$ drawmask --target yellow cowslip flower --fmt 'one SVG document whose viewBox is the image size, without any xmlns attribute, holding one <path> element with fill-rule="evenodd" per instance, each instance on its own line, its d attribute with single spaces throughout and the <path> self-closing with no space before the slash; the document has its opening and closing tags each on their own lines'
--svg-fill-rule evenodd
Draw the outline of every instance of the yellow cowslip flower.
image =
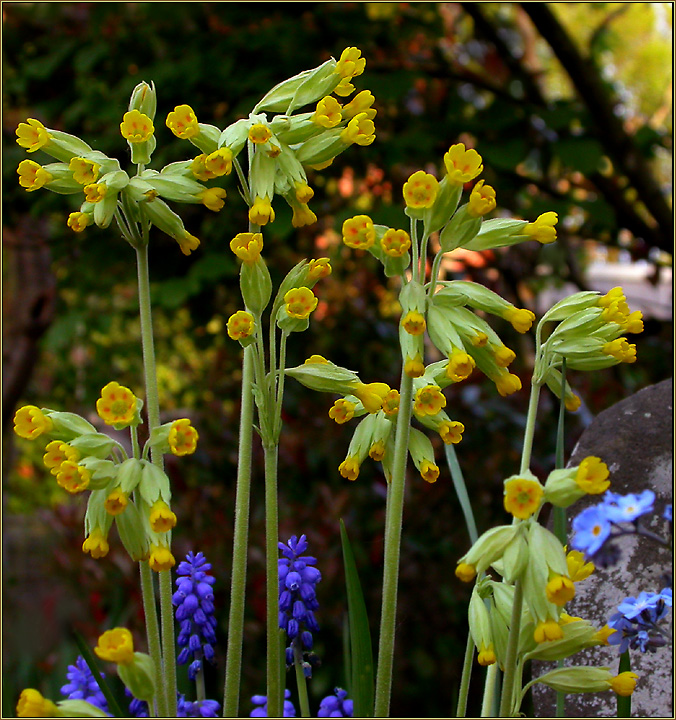
<svg viewBox="0 0 676 720">
<path fill-rule="evenodd" d="M 49 142 L 51 138 L 48 131 L 40 121 L 32 118 L 28 118 L 26 123 L 20 123 L 15 131 L 17 136 L 17 144 L 26 149 L 27 152 L 34 152 L 45 146 Z"/>
<path fill-rule="evenodd" d="M 330 264 L 329 258 L 320 258 L 311 260 L 308 266 L 308 280 L 313 282 L 328 277 L 332 272 L 332 268 Z"/>
<path fill-rule="evenodd" d="M 430 483 L 434 483 L 438 478 L 440 470 L 438 466 L 428 460 L 423 460 L 420 465 L 419 471 L 421 476 L 426 482 Z"/>
<path fill-rule="evenodd" d="M 35 439 L 42 434 L 50 431 L 53 427 L 53 421 L 38 408 L 32 405 L 20 407 L 16 412 L 14 418 L 14 432 L 20 437 L 31 440 Z"/>
<path fill-rule="evenodd" d="M 118 489 L 111 492 L 107 497 L 104 503 L 104 507 L 107 513 L 114 516 L 121 514 L 126 508 L 128 504 L 128 497 L 125 493 Z"/>
<path fill-rule="evenodd" d="M 175 559 L 169 548 L 161 545 L 151 545 L 151 550 L 149 560 L 149 564 L 152 570 L 158 572 L 168 570 L 175 565 Z"/>
<path fill-rule="evenodd" d="M 255 321 L 253 315 L 248 312 L 240 310 L 229 317 L 227 324 L 227 333 L 230 338 L 234 340 L 240 340 L 248 337 L 252 335 L 255 329 Z"/>
<path fill-rule="evenodd" d="M 330 96 L 326 96 L 318 101 L 315 112 L 311 118 L 314 123 L 325 128 L 332 128 L 338 125 L 342 119 L 342 107 L 336 99 Z"/>
<path fill-rule="evenodd" d="M 401 257 L 411 248 L 411 242 L 409 234 L 404 230 L 388 229 L 383 236 L 381 240 L 381 247 L 384 253 L 390 257 L 396 258 Z"/>
<path fill-rule="evenodd" d="M 338 424 L 344 424 L 353 418 L 356 407 L 354 403 L 343 398 L 335 401 L 333 406 L 330 408 L 328 416 Z"/>
<path fill-rule="evenodd" d="M 223 147 L 218 149 L 206 156 L 199 156 L 193 160 L 193 164 L 197 163 L 198 158 L 204 157 L 204 169 L 209 176 L 207 179 L 218 177 L 230 174 L 232 170 L 233 152 L 227 147 Z M 195 173 L 193 168 L 193 175 Z"/>
<path fill-rule="evenodd" d="M 585 562 L 585 557 L 583 553 L 576 550 L 567 552 L 566 559 L 568 571 L 568 575 L 573 582 L 579 582 L 590 576 L 595 569 L 595 566 L 593 562 Z"/>
<path fill-rule="evenodd" d="M 95 183 L 84 186 L 85 201 L 93 203 L 97 203 L 104 199 L 107 191 L 107 186 L 103 183 Z"/>
<path fill-rule="evenodd" d="M 298 319 L 306 319 L 316 308 L 318 303 L 318 299 L 310 289 L 306 287 L 293 288 L 286 293 L 284 297 L 285 307 L 287 313 L 290 317 Z"/>
<path fill-rule="evenodd" d="M 407 180 L 403 187 L 403 197 L 407 207 L 415 209 L 431 208 L 435 201 L 439 191 L 439 182 L 434 176 L 421 170 L 414 173 Z"/>
<path fill-rule="evenodd" d="M 104 632 L 98 639 L 97 645 L 93 650 L 100 659 L 118 664 L 127 665 L 133 662 L 134 658 L 134 650 L 132 634 L 128 629 L 119 627 Z"/>
<path fill-rule="evenodd" d="M 359 475 L 360 465 L 356 458 L 349 456 L 339 465 L 339 473 L 345 478 L 351 481 L 355 481 Z"/>
<path fill-rule="evenodd" d="M 190 170 L 195 178 L 203 182 L 213 179 L 218 176 L 215 173 L 208 169 L 207 170 L 206 161 L 208 156 L 205 154 L 200 154 L 193 159 L 190 166 Z"/>
<path fill-rule="evenodd" d="M 225 189 L 218 187 L 211 188 L 208 188 L 202 191 L 199 195 L 201 202 L 209 209 L 215 212 L 219 212 L 224 206 L 224 198 L 226 197 L 226 193 Z"/>
<path fill-rule="evenodd" d="M 377 462 L 382 462 L 386 452 L 386 448 L 384 440 L 378 440 L 373 442 L 369 450 L 369 457 Z"/>
<path fill-rule="evenodd" d="M 471 342 L 474 347 L 485 347 L 488 342 L 488 338 L 487 334 L 479 331 L 477 331 L 476 334 L 471 337 Z"/>
<path fill-rule="evenodd" d="M 106 537 L 100 529 L 94 528 L 84 542 L 82 546 L 83 553 L 88 553 L 95 559 L 101 558 L 107 555 L 109 551 L 109 545 Z"/>
<path fill-rule="evenodd" d="M 368 118 L 368 113 L 359 113 L 352 118 L 340 134 L 340 140 L 346 144 L 356 143 L 361 146 L 367 146 L 373 143 L 375 139 L 375 126 L 372 120 Z"/>
<path fill-rule="evenodd" d="M 545 588 L 547 599 L 558 606 L 561 607 L 571 600 L 572 600 L 575 594 L 575 589 L 573 581 L 568 577 L 560 575 L 554 575 L 549 581 Z"/>
<path fill-rule="evenodd" d="M 179 244 L 179 248 L 184 255 L 189 256 L 191 252 L 199 247 L 200 241 L 197 237 L 185 231 L 183 235 L 175 238 Z"/>
<path fill-rule="evenodd" d="M 306 359 L 303 364 L 329 364 L 328 360 L 322 356 L 317 354 L 314 354 Z"/>
<path fill-rule="evenodd" d="M 82 232 L 89 225 L 90 225 L 93 218 L 91 214 L 77 211 L 69 214 L 67 221 L 67 226 L 77 233 Z"/>
<path fill-rule="evenodd" d="M 629 671 L 625 671 L 612 678 L 609 682 L 611 689 L 620 696 L 624 697 L 631 696 L 635 689 L 637 681 L 639 677 L 636 673 Z"/>
<path fill-rule="evenodd" d="M 399 409 L 400 396 L 399 391 L 395 389 L 391 389 L 383 398 L 381 408 L 386 415 L 391 417 L 397 414 Z"/>
<path fill-rule="evenodd" d="M 258 261 L 263 247 L 263 237 L 261 233 L 256 233 L 246 232 L 237 234 L 230 243 L 230 248 L 237 257 L 246 263 L 251 265 Z"/>
<path fill-rule="evenodd" d="M 191 421 L 185 417 L 174 421 L 169 432 L 168 439 L 169 446 L 172 454 L 179 456 L 191 454 L 195 452 L 197 443 L 199 436 L 195 428 L 191 425 Z"/>
<path fill-rule="evenodd" d="M 476 150 L 472 149 L 466 149 L 464 143 L 459 143 L 451 146 L 444 156 L 444 162 L 447 172 L 449 182 L 456 185 L 462 185 L 476 178 L 483 170 L 482 158 Z"/>
<path fill-rule="evenodd" d="M 361 51 L 355 47 L 348 47 L 343 50 L 335 68 L 335 72 L 343 79 L 349 79 L 362 74 L 364 71 L 366 63 L 366 59 L 361 56 Z"/>
<path fill-rule="evenodd" d="M 29 192 L 31 192 L 43 187 L 53 179 L 53 176 L 39 164 L 30 160 L 23 160 L 18 166 L 17 171 L 19 178 L 19 184 Z"/>
<path fill-rule="evenodd" d="M 558 622 L 561 627 L 571 623 L 583 621 L 582 617 L 571 616 L 564 612 L 561 612 Z"/>
<path fill-rule="evenodd" d="M 522 389 L 522 384 L 520 378 L 516 375 L 507 372 L 500 375 L 495 379 L 496 388 L 501 396 L 505 397 Z"/>
<path fill-rule="evenodd" d="M 360 113 L 365 113 L 369 119 L 373 119 L 377 113 L 375 109 L 371 107 L 375 99 L 372 93 L 368 90 L 363 90 L 358 93 L 349 103 L 342 108 L 343 117 L 349 119 Z"/>
<path fill-rule="evenodd" d="M 581 404 L 581 400 L 579 396 L 573 394 L 569 396 L 567 394 L 564 401 L 564 405 L 567 410 L 571 412 L 575 412 L 579 408 Z"/>
<path fill-rule="evenodd" d="M 421 377 L 425 372 L 425 366 L 419 353 L 412 358 L 407 357 L 404 366 L 404 371 L 407 376 L 414 378 Z"/>
<path fill-rule="evenodd" d="M 311 210 L 310 210 L 307 204 L 302 204 L 299 206 L 293 206 L 292 226 L 297 228 L 313 224 L 317 221 L 317 215 Z"/>
<path fill-rule="evenodd" d="M 249 221 L 253 224 L 261 226 L 274 221 L 275 217 L 275 213 L 272 207 L 270 198 L 265 197 L 256 197 L 254 203 L 250 209 L 248 215 Z"/>
<path fill-rule="evenodd" d="M 154 134 L 154 126 L 150 117 L 135 109 L 124 114 L 122 123 L 120 125 L 120 130 L 123 137 L 132 143 L 138 143 L 146 141 Z"/>
<path fill-rule="evenodd" d="M 295 183 L 295 196 L 299 203 L 303 204 L 307 204 L 314 196 L 314 191 L 307 183 L 303 182 Z"/>
<path fill-rule="evenodd" d="M 455 575 L 462 581 L 467 583 L 473 581 L 477 574 L 476 568 L 472 565 L 462 562 L 457 565 L 455 572 Z"/>
<path fill-rule="evenodd" d="M 493 356 L 497 366 L 505 368 L 511 364 L 516 357 L 516 354 L 509 348 L 503 345 L 498 347 L 493 350 Z"/>
<path fill-rule="evenodd" d="M 166 120 L 166 126 L 171 130 L 173 134 L 182 139 L 189 139 L 197 136 L 200 132 L 199 124 L 194 111 L 189 105 L 186 104 L 175 107 L 173 111 L 168 114 Z"/>
<path fill-rule="evenodd" d="M 61 441 L 55 440 L 47 444 L 43 458 L 43 462 L 53 475 L 57 475 L 61 465 L 65 460 L 76 462 L 80 459 L 80 454 L 77 449 Z"/>
<path fill-rule="evenodd" d="M 621 362 L 629 363 L 630 364 L 636 361 L 636 344 L 629 344 L 625 337 L 621 337 L 607 343 L 605 343 L 601 349 L 603 353 L 611 356 Z"/>
<path fill-rule="evenodd" d="M 484 184 L 484 180 L 480 180 L 475 185 L 470 194 L 468 206 L 468 212 L 471 217 L 481 217 L 492 211 L 496 206 L 496 193 L 493 187 Z"/>
<path fill-rule="evenodd" d="M 466 427 L 461 423 L 457 421 L 444 421 L 437 430 L 443 442 L 448 445 L 451 444 L 458 444 L 462 439 L 462 434 Z"/>
<path fill-rule="evenodd" d="M 404 330 L 411 335 L 416 336 L 422 335 L 425 331 L 426 327 L 426 323 L 424 315 L 414 310 L 410 310 L 402 319 L 401 324 Z"/>
<path fill-rule="evenodd" d="M 351 78 L 343 78 L 340 82 L 336 87 L 333 92 L 337 95 L 341 97 L 346 97 L 350 95 L 355 90 L 355 86 L 350 82 Z"/>
<path fill-rule="evenodd" d="M 494 649 L 493 644 L 490 642 L 487 648 L 482 642 L 478 655 L 477 660 L 479 664 L 483 666 L 487 666 L 495 663 L 497 660 Z"/>
<path fill-rule="evenodd" d="M 84 491 L 89 485 L 91 477 L 90 471 L 74 462 L 67 460 L 62 462 L 56 475 L 57 484 L 72 494 L 75 494 Z"/>
<path fill-rule="evenodd" d="M 534 636 L 535 642 L 540 643 L 548 641 L 560 640 L 563 636 L 563 632 L 560 625 L 554 620 L 548 619 L 538 623 L 534 631 Z"/>
<path fill-rule="evenodd" d="M 29 688 L 22 690 L 16 707 L 17 717 L 39 718 L 52 717 L 57 717 L 57 713 L 58 709 L 56 704 L 50 700 L 46 698 L 36 689 Z"/>
<path fill-rule="evenodd" d="M 528 518 L 536 512 L 540 507 L 543 495 L 543 489 L 539 482 L 523 478 L 514 478 L 505 482 L 504 491 L 504 504 L 505 510 L 517 518 L 524 520 Z"/>
<path fill-rule="evenodd" d="M 469 377 L 476 366 L 474 359 L 468 353 L 456 349 L 451 355 L 445 369 L 445 373 L 448 378 L 454 382 L 460 382 Z"/>
<path fill-rule="evenodd" d="M 87 185 L 95 182 L 99 176 L 100 166 L 99 164 L 91 160 L 79 157 L 72 157 L 69 162 L 69 169 L 73 174 L 73 178 L 78 184 Z"/>
<path fill-rule="evenodd" d="M 502 312 L 502 317 L 509 322 L 510 322 L 516 331 L 522 334 L 529 331 L 535 319 L 535 315 L 532 311 L 525 309 L 519 309 L 513 306 L 510 306 Z"/>
<path fill-rule="evenodd" d="M 431 415 L 436 415 L 442 408 L 446 406 L 446 399 L 439 387 L 435 385 L 428 385 L 419 389 L 416 393 L 414 399 L 414 412 L 420 416 Z"/>
<path fill-rule="evenodd" d="M 260 123 L 256 123 L 251 126 L 248 133 L 248 137 L 251 142 L 255 144 L 264 144 L 271 138 L 272 134 L 271 130 L 266 124 Z"/>
<path fill-rule="evenodd" d="M 385 383 L 379 382 L 374 382 L 366 384 L 358 382 L 350 387 L 351 391 L 362 403 L 367 412 L 373 414 L 378 412 L 382 407 L 384 399 L 392 389 Z"/>
<path fill-rule="evenodd" d="M 598 644 L 608 646 L 609 644 L 608 639 L 613 633 L 618 632 L 612 628 L 607 624 L 606 624 L 596 632 L 592 637 Z"/>
<path fill-rule="evenodd" d="M 152 506 L 149 517 L 149 522 L 153 531 L 157 533 L 163 533 L 167 532 L 176 526 L 177 520 L 175 513 L 173 513 L 167 503 L 159 498 Z"/>
<path fill-rule="evenodd" d="M 547 244 L 555 241 L 557 236 L 555 226 L 558 221 L 558 216 L 556 212 L 550 211 L 539 216 L 535 222 L 529 223 L 523 228 L 522 233 L 543 244 Z"/>
<path fill-rule="evenodd" d="M 643 332 L 644 328 L 643 322 L 642 320 L 643 316 L 641 311 L 637 310 L 632 312 L 631 312 L 625 320 L 622 326 L 625 332 L 633 334 L 638 334 Z"/>
<path fill-rule="evenodd" d="M 610 484 L 608 466 L 597 457 L 590 456 L 583 459 L 580 464 L 575 477 L 576 484 L 585 492 L 589 494 L 599 494 L 605 492 Z"/>
<path fill-rule="evenodd" d="M 97 412 L 101 418 L 106 424 L 126 426 L 132 423 L 136 415 L 137 398 L 131 390 L 112 380 L 101 391 L 101 397 L 97 400 L 96 405 Z"/>
<path fill-rule="evenodd" d="M 375 241 L 375 229 L 372 221 L 370 217 L 366 215 L 359 215 L 344 221 L 342 228 L 342 237 L 344 244 L 351 248 L 356 249 L 365 250 L 371 247 Z"/>
<path fill-rule="evenodd" d="M 628 305 L 624 299 L 620 299 L 618 300 L 614 300 L 607 305 L 602 312 L 601 317 L 605 322 L 610 323 L 612 322 L 618 325 L 623 326 L 627 321 L 630 314 L 630 310 Z"/>
</svg>

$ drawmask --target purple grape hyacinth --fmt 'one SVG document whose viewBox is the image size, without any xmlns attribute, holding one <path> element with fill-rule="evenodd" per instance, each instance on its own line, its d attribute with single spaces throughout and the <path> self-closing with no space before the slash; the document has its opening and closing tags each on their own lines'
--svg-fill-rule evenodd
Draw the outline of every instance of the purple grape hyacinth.
<svg viewBox="0 0 676 720">
<path fill-rule="evenodd" d="M 251 697 L 251 701 L 256 707 L 251 712 L 249 716 L 252 717 L 268 717 L 267 710 L 267 697 L 263 695 L 255 695 Z M 296 710 L 293 704 L 289 699 L 291 694 L 287 688 L 284 693 L 283 717 L 296 717 Z"/>
<path fill-rule="evenodd" d="M 198 718 L 219 717 L 220 705 L 219 701 L 204 699 L 206 700 L 192 702 L 187 700 L 183 694 L 177 692 L 177 713 L 176 717 Z M 130 717 L 149 717 L 147 702 L 132 698 L 129 707 L 129 713 Z M 126 687 L 124 693 L 129 697 L 133 697 Z"/>
<path fill-rule="evenodd" d="M 206 573 L 212 567 L 201 551 L 196 554 L 191 551 L 178 566 L 176 584 L 178 588 L 171 600 L 176 609 L 175 616 L 180 625 L 180 631 L 177 638 L 177 643 L 181 650 L 177 658 L 177 664 L 185 664 L 190 661 L 188 673 L 193 680 L 202 669 L 202 660 L 213 661 L 214 655 L 214 644 L 216 640 L 215 629 L 217 623 L 214 614 L 214 597 L 212 588 L 215 578 Z"/>
<path fill-rule="evenodd" d="M 347 698 L 347 691 L 338 687 L 334 689 L 334 694 L 327 696 L 321 700 L 318 712 L 316 717 L 353 717 L 353 701 Z"/>
<path fill-rule="evenodd" d="M 68 699 L 84 700 L 97 707 L 104 712 L 109 713 L 109 709 L 104 695 L 94 677 L 92 672 L 82 656 L 78 656 L 74 665 L 69 665 L 67 671 L 67 678 L 69 682 L 61 687 L 60 692 Z M 100 677 L 106 677 L 102 672 Z"/>
</svg>

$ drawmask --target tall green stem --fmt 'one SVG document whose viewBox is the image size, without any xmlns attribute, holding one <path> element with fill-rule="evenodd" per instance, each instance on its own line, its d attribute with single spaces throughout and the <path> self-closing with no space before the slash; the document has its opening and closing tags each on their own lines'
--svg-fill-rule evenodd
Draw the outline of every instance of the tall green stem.
<svg viewBox="0 0 676 720">
<path fill-rule="evenodd" d="M 521 462 L 520 471 L 522 473 L 529 469 L 532 450 L 533 440 L 537 410 L 541 386 L 535 383 L 532 383 L 526 423 L 526 427 L 524 433 L 524 439 Z"/>
<path fill-rule="evenodd" d="M 512 716 L 512 711 L 514 688 L 514 682 L 516 671 L 517 652 L 519 639 L 523 600 L 523 588 L 521 580 L 517 578 L 514 588 L 514 594 L 508 642 L 506 651 L 503 684 L 503 688 L 499 716 L 504 718 Z"/>
<path fill-rule="evenodd" d="M 483 699 L 481 711 L 481 717 L 492 717 L 494 713 L 494 705 L 496 705 L 496 688 L 499 675 L 499 669 L 497 663 L 493 663 L 487 667 L 484 689 Z"/>
<path fill-rule="evenodd" d="M 237 480 L 235 510 L 231 588 L 223 711 L 223 717 L 237 717 L 239 708 L 239 693 L 241 673 L 247 561 L 253 433 L 253 382 L 254 350 L 250 347 L 244 349 L 242 380 Z"/>
<path fill-rule="evenodd" d="M 153 662 L 156 678 L 162 678 L 162 665 L 160 635 L 153 583 L 152 573 L 147 560 L 139 563 L 141 582 L 142 596 L 149 653 Z M 167 712 L 165 693 L 158 691 L 156 695 L 156 709 L 149 707 L 149 712 L 155 710 L 154 716 L 164 717 Z"/>
<path fill-rule="evenodd" d="M 402 372 L 399 409 L 396 430 L 392 477 L 388 491 L 389 499 L 385 540 L 383 590 L 374 714 L 375 717 L 387 717 L 389 713 L 392 679 L 399 566 L 406 470 L 412 408 L 412 378 Z"/>
<path fill-rule="evenodd" d="M 474 656 L 474 643 L 470 634 L 468 633 L 462 673 L 457 708 L 456 717 L 463 719 L 466 715 L 467 700 L 468 696 L 472 664 Z"/>
<path fill-rule="evenodd" d="M 299 702 L 301 713 L 301 717 L 306 718 L 311 717 L 310 712 L 306 678 L 302 665 L 302 652 L 298 638 L 293 644 L 294 665 L 298 690 Z"/>
</svg>

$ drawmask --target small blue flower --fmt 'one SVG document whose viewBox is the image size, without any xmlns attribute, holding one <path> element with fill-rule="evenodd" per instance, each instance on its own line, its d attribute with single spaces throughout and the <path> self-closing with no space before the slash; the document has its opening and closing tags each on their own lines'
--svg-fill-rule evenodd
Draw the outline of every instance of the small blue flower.
<svg viewBox="0 0 676 720">
<path fill-rule="evenodd" d="M 267 712 L 267 697 L 263 695 L 253 695 L 251 701 L 256 707 L 250 712 L 250 717 L 268 717 Z M 296 717 L 296 710 L 293 704 L 289 699 L 291 694 L 287 688 L 284 694 L 283 717 Z"/>
<path fill-rule="evenodd" d="M 642 591 L 637 598 L 631 597 L 627 597 L 618 607 L 618 611 L 628 620 L 633 620 L 645 611 L 652 613 L 656 611 L 660 600 L 662 599 L 660 594 Z"/>
<path fill-rule="evenodd" d="M 633 522 L 641 516 L 653 511 L 655 498 L 655 493 L 650 490 L 645 490 L 639 494 L 629 494 L 624 496 L 610 492 L 606 492 L 603 503 L 606 516 L 612 523 Z"/>
<path fill-rule="evenodd" d="M 668 607 L 672 607 L 673 597 L 673 590 L 669 587 L 665 587 L 659 594 L 660 596 Z"/>
<path fill-rule="evenodd" d="M 673 521 L 673 515 L 672 504 L 668 504 L 665 508 L 663 515 L 663 518 L 669 522 L 670 523 L 674 522 Z"/>
<path fill-rule="evenodd" d="M 597 505 L 585 509 L 573 519 L 572 527 L 574 532 L 571 542 L 571 546 L 578 551 L 583 551 L 587 559 L 596 553 L 610 535 L 611 525 L 605 511 L 605 505 Z"/>
<path fill-rule="evenodd" d="M 319 717 L 353 717 L 353 701 L 347 698 L 347 691 L 340 688 L 334 688 L 334 695 L 329 695 L 321 700 L 319 709 L 317 715 Z"/>
<path fill-rule="evenodd" d="M 216 579 L 206 573 L 212 567 L 201 552 L 195 554 L 191 551 L 178 566 L 176 584 L 178 589 L 172 597 L 172 603 L 176 607 L 175 616 L 180 625 L 180 631 L 176 641 L 181 650 L 177 658 L 178 665 L 190 662 L 188 670 L 189 677 L 193 680 L 202 668 L 202 659 L 212 661 L 214 657 L 215 629 L 217 622 L 214 616 L 214 598 L 212 586 Z"/>
<path fill-rule="evenodd" d="M 60 691 L 68 699 L 73 699 L 84 700 L 97 707 L 103 711 L 109 714 L 109 709 L 105 698 L 89 667 L 82 656 L 78 656 L 74 665 L 69 665 L 67 671 L 67 678 L 69 682 L 61 687 Z M 104 673 L 100 673 L 101 677 L 105 677 Z"/>
</svg>

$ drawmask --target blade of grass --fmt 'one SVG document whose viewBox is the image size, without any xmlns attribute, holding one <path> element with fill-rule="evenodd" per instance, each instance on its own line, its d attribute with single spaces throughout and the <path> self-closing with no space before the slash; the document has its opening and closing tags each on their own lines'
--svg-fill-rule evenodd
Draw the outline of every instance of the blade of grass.
<svg viewBox="0 0 676 720">
<path fill-rule="evenodd" d="M 102 692 L 107 702 L 109 710 L 115 717 L 122 718 L 128 715 L 121 710 L 118 704 L 113 693 L 104 678 L 101 677 L 101 671 L 90 649 L 82 637 L 77 631 L 73 630 L 74 639 L 83 658 L 91 671 L 94 678 Z"/>
<path fill-rule="evenodd" d="M 471 544 L 475 543 L 478 538 L 478 533 L 472 509 L 463 475 L 458 460 L 454 445 L 445 445 L 445 454 L 451 475 L 455 491 L 461 506 L 466 525 L 470 538 Z"/>
<path fill-rule="evenodd" d="M 370 632 L 366 607 L 353 553 L 343 520 L 341 518 L 340 526 L 347 594 L 351 653 L 351 697 L 354 703 L 354 717 L 373 717 L 374 695 L 375 691 L 374 678 L 374 667 Z"/>
</svg>

